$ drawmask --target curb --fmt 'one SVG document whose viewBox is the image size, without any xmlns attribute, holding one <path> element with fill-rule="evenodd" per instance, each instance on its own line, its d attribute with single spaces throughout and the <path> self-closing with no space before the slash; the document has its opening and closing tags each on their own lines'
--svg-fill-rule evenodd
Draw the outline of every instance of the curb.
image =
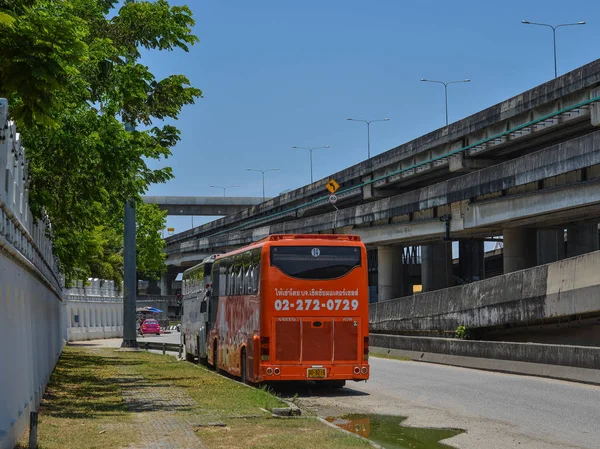
<svg viewBox="0 0 600 449">
<path fill-rule="evenodd" d="M 527 362 L 496 359 L 491 359 L 435 353 L 371 346 L 371 352 L 403 357 L 407 357 L 413 361 L 461 367 L 486 371 L 545 378 L 595 385 L 600 385 L 600 370 L 596 369 L 583 368 Z"/>
</svg>

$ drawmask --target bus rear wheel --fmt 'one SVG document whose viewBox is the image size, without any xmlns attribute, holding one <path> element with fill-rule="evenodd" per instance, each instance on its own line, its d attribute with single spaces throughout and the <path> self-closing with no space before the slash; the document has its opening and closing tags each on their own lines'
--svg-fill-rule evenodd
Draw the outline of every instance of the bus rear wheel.
<svg viewBox="0 0 600 449">
<path fill-rule="evenodd" d="M 188 362 L 193 362 L 194 360 L 193 354 L 192 354 L 187 351 L 186 338 L 184 334 L 183 339 L 183 341 L 182 346 L 183 344 L 183 349 L 185 357 L 185 360 Z"/>
<path fill-rule="evenodd" d="M 246 352 L 245 348 L 243 348 L 241 354 L 241 382 L 243 383 L 247 383 L 247 377 L 246 356 Z"/>
<path fill-rule="evenodd" d="M 194 358 L 193 354 L 189 353 L 186 349 L 185 354 L 185 358 L 187 362 L 194 362 Z"/>
<path fill-rule="evenodd" d="M 217 342 L 215 339 L 213 346 L 213 363 L 212 367 L 217 373 L 218 371 L 218 361 L 217 356 L 218 352 L 217 347 Z"/>
</svg>

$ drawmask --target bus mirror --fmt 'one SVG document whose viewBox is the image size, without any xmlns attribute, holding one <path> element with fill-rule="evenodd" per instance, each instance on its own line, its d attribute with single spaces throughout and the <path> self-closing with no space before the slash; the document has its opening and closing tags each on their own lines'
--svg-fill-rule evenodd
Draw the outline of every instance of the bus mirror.
<svg viewBox="0 0 600 449">
<path fill-rule="evenodd" d="M 200 313 L 206 313 L 207 307 L 207 303 L 206 301 L 202 301 L 200 305 Z"/>
</svg>

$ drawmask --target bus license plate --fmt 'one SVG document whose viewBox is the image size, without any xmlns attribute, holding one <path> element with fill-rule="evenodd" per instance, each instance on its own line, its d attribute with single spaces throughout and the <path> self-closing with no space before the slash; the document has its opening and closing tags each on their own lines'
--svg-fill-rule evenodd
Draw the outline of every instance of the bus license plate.
<svg viewBox="0 0 600 449">
<path fill-rule="evenodd" d="M 324 368 L 308 368 L 307 371 L 307 378 L 325 378 L 326 376 L 326 369 Z"/>
</svg>

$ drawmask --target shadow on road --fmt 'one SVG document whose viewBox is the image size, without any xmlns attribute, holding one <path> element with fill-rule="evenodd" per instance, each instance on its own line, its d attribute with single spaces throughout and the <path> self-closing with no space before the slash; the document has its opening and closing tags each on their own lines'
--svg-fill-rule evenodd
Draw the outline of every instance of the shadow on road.
<svg viewBox="0 0 600 449">
<path fill-rule="evenodd" d="M 348 382 L 344 388 L 338 389 L 321 385 L 317 382 L 285 382 L 268 384 L 269 389 L 282 398 L 303 397 L 344 397 L 365 396 L 369 396 L 369 394 L 361 391 L 355 390 L 351 387 L 354 382 Z"/>
</svg>

